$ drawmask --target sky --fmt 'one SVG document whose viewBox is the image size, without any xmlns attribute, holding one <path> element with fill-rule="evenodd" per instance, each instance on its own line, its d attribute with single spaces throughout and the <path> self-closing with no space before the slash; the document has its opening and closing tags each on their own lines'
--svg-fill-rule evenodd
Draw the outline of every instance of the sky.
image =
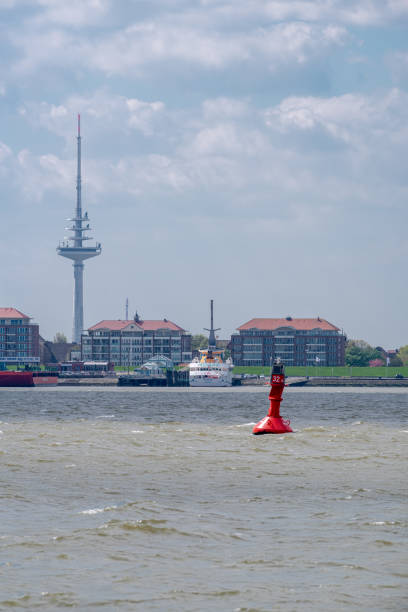
<svg viewBox="0 0 408 612">
<path fill-rule="evenodd" d="M 85 263 L 84 290 L 85 328 L 103 319 L 125 319 L 125 302 L 129 299 L 129 313 L 148 319 L 168 318 L 194 334 L 209 326 L 209 301 L 214 298 L 216 326 L 224 339 L 252 317 L 323 317 L 344 330 L 347 336 L 391 349 L 408 343 L 407 290 L 408 152 L 408 0 L 108 0 L 0 0 L 0 177 L 2 220 L 0 227 L 0 306 L 17 308 L 38 322 L 43 338 L 52 339 L 57 331 L 72 335 L 73 270 L 71 262 L 58 256 L 56 249 L 76 203 L 76 115 L 81 112 L 83 196 L 83 210 L 88 212 L 95 240 L 102 243 L 102 255 Z"/>
</svg>

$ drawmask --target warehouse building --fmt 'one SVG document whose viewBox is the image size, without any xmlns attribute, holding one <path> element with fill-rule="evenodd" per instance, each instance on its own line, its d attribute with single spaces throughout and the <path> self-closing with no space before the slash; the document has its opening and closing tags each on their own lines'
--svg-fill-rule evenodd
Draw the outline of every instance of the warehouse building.
<svg viewBox="0 0 408 612">
<path fill-rule="evenodd" d="M 273 360 L 279 357 L 284 364 L 290 366 L 343 366 L 345 362 L 345 349 L 346 337 L 338 327 L 319 317 L 315 318 L 293 318 L 289 316 L 285 318 L 254 318 L 237 328 L 237 332 L 231 336 L 231 355 L 234 365 L 251 366 L 269 366 Z"/>
<path fill-rule="evenodd" d="M 104 320 L 89 328 L 87 333 L 81 335 L 81 353 L 83 361 L 105 361 L 110 362 L 117 366 L 138 366 L 155 356 L 161 355 L 171 359 L 174 364 L 191 361 L 192 356 L 191 341 L 191 334 L 176 324 L 166 319 L 160 320 L 143 320 L 136 315 L 134 320 Z"/>
</svg>

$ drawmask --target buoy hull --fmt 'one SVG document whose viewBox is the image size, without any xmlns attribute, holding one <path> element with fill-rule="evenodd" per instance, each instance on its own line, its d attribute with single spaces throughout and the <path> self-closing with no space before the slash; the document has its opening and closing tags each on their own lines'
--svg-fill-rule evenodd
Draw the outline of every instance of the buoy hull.
<svg viewBox="0 0 408 612">
<path fill-rule="evenodd" d="M 294 432 L 293 431 L 290 426 L 290 421 L 286 420 L 279 416 L 279 417 L 267 416 L 254 426 L 253 433 L 254 435 L 271 434 L 281 434 Z"/>
</svg>

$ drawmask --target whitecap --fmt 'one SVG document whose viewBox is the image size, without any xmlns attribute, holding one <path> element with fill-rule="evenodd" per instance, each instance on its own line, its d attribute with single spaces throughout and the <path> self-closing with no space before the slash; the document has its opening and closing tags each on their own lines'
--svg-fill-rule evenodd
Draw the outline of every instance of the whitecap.
<svg viewBox="0 0 408 612">
<path fill-rule="evenodd" d="M 117 506 L 113 505 L 115 506 L 108 506 L 104 508 L 97 508 L 89 509 L 79 512 L 79 514 L 89 515 L 93 515 L 105 512 L 106 511 L 112 510 L 117 508 Z"/>
<path fill-rule="evenodd" d="M 257 423 L 253 422 L 249 422 L 249 423 L 240 424 L 236 425 L 236 427 L 240 428 L 242 427 L 246 427 L 253 426 Z"/>
<path fill-rule="evenodd" d="M 131 433 L 146 433 L 142 430 L 132 430 Z"/>
<path fill-rule="evenodd" d="M 101 415 L 96 417 L 97 419 L 108 418 L 115 418 L 115 415 Z"/>
</svg>

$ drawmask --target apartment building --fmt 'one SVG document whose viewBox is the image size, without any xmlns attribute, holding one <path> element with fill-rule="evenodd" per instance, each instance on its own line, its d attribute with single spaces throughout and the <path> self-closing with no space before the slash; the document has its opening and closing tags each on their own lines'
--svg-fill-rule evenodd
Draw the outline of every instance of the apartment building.
<svg viewBox="0 0 408 612">
<path fill-rule="evenodd" d="M 156 355 L 163 355 L 171 360 L 176 364 L 190 361 L 192 357 L 191 340 L 191 334 L 176 324 L 166 319 L 160 320 L 143 320 L 136 316 L 134 320 L 103 320 L 89 328 L 87 332 L 81 336 L 81 350 L 82 360 L 106 361 L 111 362 L 116 366 L 138 366 Z"/>
<path fill-rule="evenodd" d="M 39 325 L 34 323 L 31 318 L 13 307 L 2 307 L 0 310 L 0 363 L 7 365 L 13 364 L 18 365 L 38 365 L 40 361 L 39 330 Z"/>
<path fill-rule="evenodd" d="M 252 366 L 268 366 L 278 356 L 285 365 L 296 366 L 342 366 L 345 362 L 345 349 L 346 337 L 338 327 L 319 317 L 315 318 L 293 318 L 289 316 L 285 318 L 254 318 L 237 328 L 237 333 L 232 334 L 230 343 L 231 349 L 231 354 L 234 365 Z"/>
</svg>

